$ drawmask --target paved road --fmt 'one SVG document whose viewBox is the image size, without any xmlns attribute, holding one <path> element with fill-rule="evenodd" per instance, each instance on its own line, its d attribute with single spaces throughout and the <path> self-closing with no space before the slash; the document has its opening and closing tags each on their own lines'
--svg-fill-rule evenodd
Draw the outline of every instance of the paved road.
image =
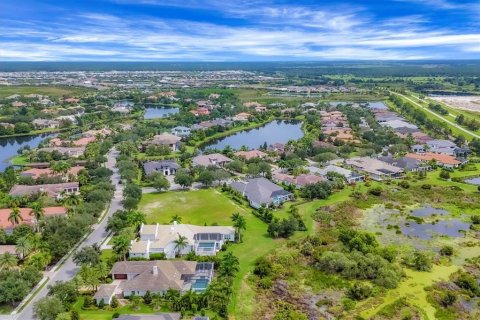
<svg viewBox="0 0 480 320">
<path fill-rule="evenodd" d="M 476 138 L 480 139 L 480 135 L 478 135 L 468 130 L 453 122 L 434 112 L 426 107 L 423 106 L 406 96 L 395 92 L 391 92 L 398 95 L 412 103 L 417 106 L 428 112 L 445 122 L 452 126 L 453 126 L 462 131 Z"/>
<path fill-rule="evenodd" d="M 119 184 L 119 176 L 118 171 L 115 167 L 118 151 L 113 150 L 107 156 L 107 160 L 106 167 L 112 170 L 113 174 L 111 178 L 112 182 L 116 189 L 115 193 L 106 216 L 100 223 L 93 226 L 93 231 L 82 243 L 78 249 L 97 243 L 101 243 L 108 235 L 105 229 L 109 215 L 110 216 L 116 211 L 122 208 L 121 202 L 123 198 L 122 193 L 122 185 Z M 33 304 L 41 298 L 47 296 L 47 286 L 56 282 L 57 281 L 66 281 L 72 279 L 78 271 L 79 268 L 73 263 L 71 255 L 57 271 L 53 271 L 46 275 L 51 279 L 47 283 L 21 312 L 13 316 L 12 319 L 25 320 L 34 319 L 33 314 Z"/>
</svg>

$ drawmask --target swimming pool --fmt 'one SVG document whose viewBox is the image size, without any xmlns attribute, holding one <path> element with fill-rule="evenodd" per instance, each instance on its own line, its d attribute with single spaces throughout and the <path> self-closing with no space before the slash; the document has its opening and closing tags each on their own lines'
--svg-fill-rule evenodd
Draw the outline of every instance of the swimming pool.
<svg viewBox="0 0 480 320">
<path fill-rule="evenodd" d="M 201 292 L 205 291 L 209 283 L 209 280 L 205 278 L 200 278 L 195 281 L 192 286 L 192 290 L 196 292 Z"/>
</svg>

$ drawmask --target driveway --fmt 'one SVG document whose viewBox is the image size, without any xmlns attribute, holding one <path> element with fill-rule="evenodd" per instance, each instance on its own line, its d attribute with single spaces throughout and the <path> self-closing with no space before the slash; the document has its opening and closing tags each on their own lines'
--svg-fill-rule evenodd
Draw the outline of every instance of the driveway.
<svg viewBox="0 0 480 320">
<path fill-rule="evenodd" d="M 112 150 L 107 155 L 107 160 L 106 167 L 113 171 L 113 174 L 111 178 L 112 183 L 115 187 L 114 195 L 107 213 L 101 222 L 92 226 L 93 232 L 80 244 L 79 249 L 98 243 L 100 244 L 108 235 L 105 229 L 108 219 L 114 212 L 123 208 L 121 203 L 123 199 L 122 190 L 123 186 L 119 184 L 119 176 L 117 168 L 115 167 L 118 151 Z M 57 271 L 53 270 L 44 275 L 50 278 L 43 287 L 30 302 L 26 305 L 22 311 L 15 315 L 13 315 L 11 319 L 27 320 L 34 319 L 33 312 L 33 306 L 36 301 L 47 295 L 48 291 L 47 286 L 53 284 L 58 281 L 66 281 L 70 280 L 75 276 L 79 269 L 72 260 L 72 254 Z"/>
</svg>

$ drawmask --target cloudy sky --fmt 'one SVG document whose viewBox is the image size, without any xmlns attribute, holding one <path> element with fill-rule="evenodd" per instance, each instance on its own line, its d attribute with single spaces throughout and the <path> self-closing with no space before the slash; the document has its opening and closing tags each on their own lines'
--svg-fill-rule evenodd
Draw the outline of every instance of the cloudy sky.
<svg viewBox="0 0 480 320">
<path fill-rule="evenodd" d="M 297 1 L 262 0 L 75 0 L 0 0 L 0 61 L 18 60 L 47 61 L 105 60 L 184 61 L 218 61 L 357 60 L 457 59 L 480 59 L 480 1 L 427 0 Z"/>
</svg>

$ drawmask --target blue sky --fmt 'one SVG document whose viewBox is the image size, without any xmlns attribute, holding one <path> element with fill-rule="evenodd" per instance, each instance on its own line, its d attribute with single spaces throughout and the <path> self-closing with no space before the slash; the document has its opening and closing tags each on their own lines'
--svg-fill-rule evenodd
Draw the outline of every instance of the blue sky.
<svg viewBox="0 0 480 320">
<path fill-rule="evenodd" d="M 0 61 L 15 60 L 50 61 L 104 60 L 117 61 L 131 60 L 154 61 L 267 61 L 302 60 L 403 60 L 428 59 L 480 59 L 480 1 L 426 0 L 307 1 L 247 0 L 185 0 L 181 1 L 163 0 L 0 0 Z"/>
</svg>

